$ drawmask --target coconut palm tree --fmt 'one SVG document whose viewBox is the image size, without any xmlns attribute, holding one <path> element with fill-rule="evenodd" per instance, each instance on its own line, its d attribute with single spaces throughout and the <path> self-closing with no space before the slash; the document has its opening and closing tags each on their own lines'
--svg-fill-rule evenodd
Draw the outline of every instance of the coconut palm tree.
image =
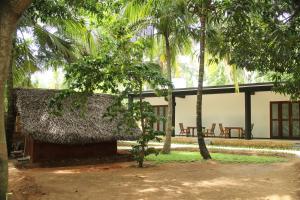
<svg viewBox="0 0 300 200">
<path fill-rule="evenodd" d="M 209 15 L 210 15 L 213 8 L 213 1 L 211 0 L 200 0 L 202 1 L 194 0 L 190 0 L 187 5 L 189 10 L 195 17 L 198 20 L 199 28 L 196 28 L 196 32 L 195 37 L 199 38 L 200 45 L 199 52 L 199 70 L 198 79 L 197 102 L 197 133 L 199 148 L 200 153 L 205 160 L 211 159 L 210 153 L 209 152 L 205 144 L 203 132 L 202 134 L 202 107 L 203 85 L 204 74 L 205 58 L 206 45 L 207 37 L 206 39 L 207 29 L 207 23 Z"/>
<path fill-rule="evenodd" d="M 174 63 L 176 59 L 176 55 L 184 50 L 191 50 L 191 41 L 189 36 L 188 27 L 190 18 L 186 10 L 185 2 L 181 0 L 157 0 L 145 1 L 131 0 L 126 7 L 126 12 L 130 19 L 144 28 L 148 26 L 152 27 L 154 30 L 151 35 L 152 37 L 156 37 L 157 46 L 163 49 L 163 55 L 160 55 L 161 58 L 165 58 L 167 79 L 172 83 L 172 68 L 174 67 Z M 163 153 L 170 153 L 171 138 L 174 127 L 172 126 L 173 104 L 172 92 L 173 90 L 171 84 L 168 89 L 168 101 L 167 120 L 166 137 L 162 152 Z"/>
<path fill-rule="evenodd" d="M 55 18 L 51 18 L 45 23 L 40 23 L 33 19 L 29 13 L 25 13 L 21 19 L 14 36 L 12 53 L 10 65 L 8 70 L 7 87 L 6 93 L 7 103 L 6 132 L 8 155 L 11 151 L 12 145 L 12 137 L 15 125 L 15 101 L 13 93 L 14 85 L 21 87 L 32 87 L 31 78 L 32 74 L 37 71 L 51 68 L 56 69 L 67 63 L 75 61 L 79 56 L 89 54 L 96 51 L 94 48 L 94 41 L 90 31 L 89 31 L 85 25 L 72 19 L 66 20 L 59 20 Z"/>
<path fill-rule="evenodd" d="M 202 130 L 202 103 L 203 89 L 204 69 L 206 57 L 204 53 L 211 52 L 214 56 L 218 55 L 219 58 L 227 60 L 230 55 L 230 52 L 220 51 L 220 41 L 222 40 L 219 38 L 224 36 L 219 35 L 217 30 L 220 28 L 219 24 L 220 20 L 224 15 L 222 1 L 206 0 L 190 0 L 187 4 L 188 9 L 195 19 L 198 26 L 192 27 L 193 37 L 195 40 L 199 41 L 200 45 L 199 50 L 199 69 L 198 80 L 197 103 L 197 133 L 199 148 L 200 153 L 204 159 L 211 159 L 210 154 L 205 144 L 204 137 Z M 236 88 L 238 90 L 237 78 L 237 74 L 235 66 L 233 66 L 232 71 Z"/>
</svg>

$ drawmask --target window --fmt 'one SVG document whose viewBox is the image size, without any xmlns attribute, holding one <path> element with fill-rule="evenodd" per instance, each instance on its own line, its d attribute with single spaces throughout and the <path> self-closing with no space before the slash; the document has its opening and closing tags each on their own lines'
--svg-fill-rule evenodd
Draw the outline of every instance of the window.
<svg viewBox="0 0 300 200">
<path fill-rule="evenodd" d="M 271 117 L 271 138 L 300 138 L 300 102 L 272 102 L 270 103 Z"/>
<path fill-rule="evenodd" d="M 154 112 L 156 115 L 157 116 L 166 118 L 167 112 L 167 105 L 164 105 L 160 106 L 153 106 Z M 159 120 L 155 123 L 153 125 L 154 130 L 156 131 L 160 131 L 165 132 L 166 130 L 166 121 L 161 119 L 162 120 Z"/>
</svg>

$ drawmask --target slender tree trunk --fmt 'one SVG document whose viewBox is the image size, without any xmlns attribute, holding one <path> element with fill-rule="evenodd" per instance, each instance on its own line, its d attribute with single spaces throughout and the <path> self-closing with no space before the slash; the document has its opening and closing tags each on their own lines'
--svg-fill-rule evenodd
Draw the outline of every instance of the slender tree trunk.
<svg viewBox="0 0 300 200">
<path fill-rule="evenodd" d="M 171 138 L 173 129 L 172 125 L 173 105 L 172 91 L 173 91 L 171 84 L 169 87 L 168 85 L 168 101 L 167 120 L 167 125 L 165 139 L 164 145 L 162 151 L 163 154 L 169 154 L 171 150 Z M 165 36 L 166 49 L 166 53 L 167 59 L 166 57 L 167 63 L 167 77 L 170 82 L 172 82 L 172 78 L 171 61 L 171 49 L 169 41 L 169 37 L 167 33 Z"/>
<path fill-rule="evenodd" d="M 6 90 L 7 92 L 6 98 L 7 98 L 8 105 L 7 110 L 7 114 L 5 124 L 6 138 L 7 144 L 7 148 L 8 154 L 9 156 L 12 150 L 13 134 L 14 134 L 16 118 L 15 107 L 15 100 L 13 92 L 14 85 L 13 82 L 13 52 L 12 54 L 10 64 L 8 69 L 7 86 Z"/>
<path fill-rule="evenodd" d="M 139 91 L 140 97 L 139 95 L 140 110 L 141 120 L 142 136 L 143 139 L 141 144 L 142 150 L 140 153 L 141 153 L 139 161 L 139 167 L 142 168 L 143 166 L 145 155 L 145 144 L 146 146 L 144 138 L 146 133 L 145 132 L 145 123 L 143 115 L 143 102 L 142 91 L 142 87 L 143 83 L 141 81 L 140 83 L 140 87 Z"/>
<path fill-rule="evenodd" d="M 202 105 L 203 85 L 204 71 L 205 53 L 205 49 L 206 29 L 206 18 L 203 14 L 200 18 L 200 23 L 201 27 L 200 34 L 200 50 L 199 77 L 198 81 L 197 102 L 197 133 L 199 148 L 202 157 L 206 160 L 211 159 L 211 157 L 205 143 L 203 134 L 202 129 Z"/>
<path fill-rule="evenodd" d="M 19 19 L 22 15 L 23 11 L 30 5 L 31 1 L 29 0 L 6 0 L 5 2 L 1 1 L 0 10 L 0 200 L 5 200 L 6 196 L 8 179 L 8 160 L 6 140 L 4 122 L 4 86 L 6 81 L 8 69 L 10 64 L 12 47 L 12 40 L 13 34 L 16 30 L 16 26 Z"/>
</svg>

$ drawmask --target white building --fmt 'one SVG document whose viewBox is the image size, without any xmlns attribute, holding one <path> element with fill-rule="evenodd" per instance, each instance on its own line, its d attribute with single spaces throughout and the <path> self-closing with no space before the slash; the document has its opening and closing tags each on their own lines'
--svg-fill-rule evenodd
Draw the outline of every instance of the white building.
<svg viewBox="0 0 300 200">
<path fill-rule="evenodd" d="M 251 124 L 254 124 L 252 132 L 253 138 L 275 138 L 300 139 L 300 102 L 291 102 L 288 97 L 276 93 L 272 91 L 273 83 L 261 83 L 259 84 L 246 84 L 239 87 L 240 92 L 236 94 L 234 86 L 225 86 L 205 87 L 203 90 L 203 126 L 210 128 L 213 122 L 217 124 L 215 131 L 217 137 L 220 132 L 218 124 L 221 123 L 225 127 L 241 127 L 247 132 L 251 132 Z M 196 110 L 197 88 L 185 88 L 183 89 L 175 89 L 173 92 L 173 102 L 174 100 L 173 111 L 174 115 L 173 120 L 173 125 L 175 128 L 175 136 L 180 133 L 179 123 L 183 123 L 185 127 L 196 127 Z M 154 106 L 156 113 L 165 116 L 167 108 L 167 102 L 164 97 L 157 97 L 153 91 L 144 92 L 145 101 L 149 102 Z M 162 121 L 154 124 L 155 129 L 165 130 L 165 123 Z M 233 137 L 238 137 L 238 132 L 233 129 L 231 135 Z"/>
</svg>

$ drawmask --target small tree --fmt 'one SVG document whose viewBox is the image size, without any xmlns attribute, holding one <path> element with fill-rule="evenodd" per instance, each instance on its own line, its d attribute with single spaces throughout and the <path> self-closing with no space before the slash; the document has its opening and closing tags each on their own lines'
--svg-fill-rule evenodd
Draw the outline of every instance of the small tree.
<svg viewBox="0 0 300 200">
<path fill-rule="evenodd" d="M 164 88 L 168 87 L 171 83 L 161 75 L 160 70 L 158 65 L 150 63 L 143 63 L 138 65 L 130 67 L 131 69 L 126 73 L 125 77 L 128 77 L 128 83 L 126 83 L 126 89 L 123 91 L 121 96 L 132 95 L 132 94 L 138 97 L 138 101 L 132 102 L 128 101 L 128 115 L 125 115 L 131 122 L 128 126 L 134 126 L 137 120 L 140 122 L 140 126 L 142 130 L 142 133 L 137 140 L 138 144 L 133 146 L 131 151 L 135 159 L 138 163 L 139 167 L 143 167 L 144 159 L 147 155 L 152 154 L 158 154 L 158 151 L 154 148 L 150 148 L 147 143 L 152 140 L 160 141 L 161 139 L 157 136 L 163 134 L 159 131 L 155 131 L 152 124 L 159 120 L 156 116 L 150 103 L 143 101 L 143 97 L 142 94 L 143 90 L 143 86 L 145 83 L 150 85 L 159 92 L 159 88 Z"/>
<path fill-rule="evenodd" d="M 71 87 L 74 91 L 80 88 L 85 88 L 84 90 L 80 90 L 83 95 L 90 94 L 91 88 L 95 89 L 99 89 L 105 92 L 111 91 L 112 93 L 116 95 L 113 104 L 108 109 L 104 116 L 111 119 L 115 118 L 119 118 L 119 122 L 118 126 L 120 130 L 125 131 L 129 134 L 136 134 L 137 128 L 135 123 L 140 122 L 141 133 L 138 137 L 137 142 L 138 144 L 132 146 L 131 152 L 139 167 L 143 167 L 144 159 L 149 154 L 156 154 L 160 153 L 154 148 L 148 147 L 148 142 L 152 140 L 158 141 L 162 140 L 157 136 L 163 134 L 159 131 L 155 131 L 153 128 L 153 123 L 160 119 L 156 116 L 150 103 L 143 101 L 142 93 L 144 84 L 148 84 L 159 93 L 163 92 L 167 89 L 162 90 L 162 88 L 166 88 L 169 86 L 170 82 L 161 75 L 159 65 L 152 63 L 141 63 L 133 65 L 129 65 L 121 70 L 109 69 L 109 60 L 105 65 L 101 65 L 102 61 L 95 59 L 97 60 L 86 60 L 79 64 L 72 65 L 67 72 L 67 77 L 69 78 L 76 76 L 72 81 Z M 104 78 L 102 79 L 90 80 L 91 74 L 97 74 Z M 82 83 L 93 82 L 93 84 L 87 85 L 81 85 L 84 87 L 79 87 L 78 83 L 75 79 L 83 81 Z M 58 96 L 55 102 L 62 97 L 68 96 L 73 93 L 68 92 Z M 139 101 L 131 101 L 132 96 L 136 96 Z M 99 71 L 95 70 L 100 67 L 103 69 Z M 90 70 L 84 70 L 85 66 Z M 73 105 L 80 105 L 76 103 Z"/>
<path fill-rule="evenodd" d="M 97 57 L 86 57 L 73 64 L 66 67 L 66 79 L 71 91 L 78 91 L 84 94 L 90 94 L 97 90 L 106 93 L 115 94 L 115 100 L 112 105 L 108 108 L 107 112 L 104 117 L 119 119 L 119 128 L 126 131 L 130 134 L 134 133 L 137 127 L 136 123 L 139 122 L 142 132 L 138 137 L 138 144 L 133 146 L 132 151 L 135 160 L 139 163 L 139 167 L 143 167 L 144 157 L 152 153 L 159 153 L 153 148 L 148 147 L 149 140 L 160 140 L 157 136 L 160 132 L 153 130 L 153 123 L 158 120 L 153 111 L 152 106 L 148 103 L 143 101 L 142 93 L 145 83 L 158 92 L 165 91 L 171 83 L 162 76 L 160 70 L 160 65 L 149 62 L 142 62 L 143 56 L 143 52 L 147 44 L 142 40 L 132 41 L 132 32 L 126 28 L 126 20 L 117 22 L 111 22 L 110 26 L 105 28 L 114 31 L 103 35 L 105 39 Z M 133 95 L 138 97 L 139 101 L 128 101 L 128 97 Z"/>
</svg>

